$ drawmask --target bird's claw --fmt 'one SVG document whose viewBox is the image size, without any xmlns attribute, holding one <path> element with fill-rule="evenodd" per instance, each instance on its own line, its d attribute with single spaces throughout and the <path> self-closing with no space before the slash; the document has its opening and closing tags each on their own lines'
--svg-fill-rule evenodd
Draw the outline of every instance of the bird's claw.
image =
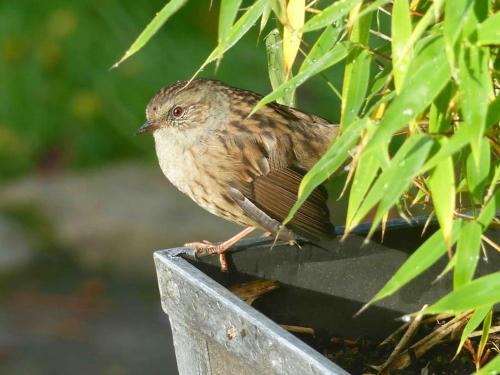
<svg viewBox="0 0 500 375">
<path fill-rule="evenodd" d="M 194 248 L 196 256 L 204 254 L 219 254 L 225 250 L 219 245 L 205 240 L 201 241 L 203 242 L 195 242 L 187 243 L 183 246 Z"/>
<path fill-rule="evenodd" d="M 203 254 L 219 254 L 219 258 L 221 266 L 221 272 L 228 272 L 228 265 L 225 253 L 223 252 L 227 249 L 225 247 L 218 244 L 215 244 L 206 240 L 201 241 L 203 242 L 197 242 L 187 243 L 183 246 L 190 247 L 195 249 L 195 257 L 198 257 Z"/>
</svg>

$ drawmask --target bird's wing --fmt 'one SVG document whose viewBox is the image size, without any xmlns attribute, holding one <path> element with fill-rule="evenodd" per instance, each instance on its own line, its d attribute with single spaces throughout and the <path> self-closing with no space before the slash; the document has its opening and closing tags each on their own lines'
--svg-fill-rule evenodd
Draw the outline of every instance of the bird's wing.
<svg viewBox="0 0 500 375">
<path fill-rule="evenodd" d="M 277 110 L 272 107 L 266 107 L 250 118 L 241 118 L 231 121 L 227 133 L 236 146 L 237 154 L 232 155 L 232 160 L 238 163 L 238 172 L 233 185 L 258 207 L 272 218 L 282 222 L 295 204 L 300 183 L 307 170 L 316 162 L 329 144 L 333 134 L 331 129 L 324 129 L 325 123 L 318 129 L 313 122 L 307 124 L 292 113 L 268 112 Z M 329 219 L 329 212 L 327 206 L 327 193 L 323 187 L 317 187 L 301 207 L 287 226 L 298 234 L 314 239 L 332 237 L 335 233 Z M 278 111 L 286 111 L 287 107 L 278 106 Z M 270 115 L 274 120 L 270 121 Z"/>
</svg>

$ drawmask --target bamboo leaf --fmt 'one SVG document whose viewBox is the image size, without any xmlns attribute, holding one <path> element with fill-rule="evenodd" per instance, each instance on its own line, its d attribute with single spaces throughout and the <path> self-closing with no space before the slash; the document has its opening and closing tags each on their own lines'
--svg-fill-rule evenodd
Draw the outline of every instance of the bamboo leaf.
<svg viewBox="0 0 500 375">
<path fill-rule="evenodd" d="M 372 224 L 372 231 L 375 229 L 383 215 L 395 204 L 400 196 L 407 188 L 413 178 L 417 175 L 429 152 L 433 143 L 432 138 L 417 133 L 414 137 L 408 139 L 400 148 L 394 157 L 379 176 L 370 190 L 359 209 L 350 223 L 348 223 L 347 228 L 349 230 L 357 226 L 376 204 L 381 202 Z"/>
<path fill-rule="evenodd" d="M 453 86 L 449 83 L 436 98 L 432 104 L 430 109 L 429 118 L 429 133 L 443 133 L 451 131 L 451 115 L 448 107 L 450 102 L 451 101 L 455 91 Z"/>
<path fill-rule="evenodd" d="M 489 94 L 490 86 L 488 68 L 488 51 L 483 47 L 480 48 L 473 46 L 467 48 L 463 48 L 459 61 L 459 70 L 458 75 L 459 79 L 460 101 L 463 116 L 464 124 L 469 131 L 470 142 L 475 163 L 477 167 L 479 166 L 480 152 L 480 147 L 486 125 L 487 106 L 484 104 L 489 102 Z"/>
<path fill-rule="evenodd" d="M 473 43 L 477 38 L 477 31 L 478 25 L 487 19 L 489 11 L 489 6 L 488 1 L 474 1 L 473 9 L 464 16 L 465 21 L 463 27 L 463 36 Z"/>
<path fill-rule="evenodd" d="M 452 157 L 447 157 L 442 160 L 434 169 L 427 180 L 436 216 L 440 225 L 441 229 L 449 248 L 451 247 L 451 234 L 455 205 L 456 194 L 455 187 L 455 177 Z"/>
<path fill-rule="evenodd" d="M 479 163 L 477 166 L 472 155 L 470 152 L 466 160 L 466 169 L 467 183 L 469 187 L 469 190 L 476 202 L 481 203 L 483 196 L 484 189 L 487 183 L 487 179 L 490 171 L 490 155 L 491 155 L 489 142 L 487 138 L 483 138 L 479 150 Z"/>
<path fill-rule="evenodd" d="M 371 52 L 362 46 L 367 45 L 369 41 L 369 29 L 371 24 L 372 14 L 370 13 L 363 17 L 353 24 L 350 37 L 350 41 L 354 43 L 361 44 L 351 51 L 346 61 L 342 93 L 341 120 L 341 128 L 348 126 L 351 122 L 355 120 L 362 106 L 367 92 L 370 76 L 370 67 L 372 59 Z M 358 8 L 354 8 L 353 13 L 350 17 L 356 17 Z"/>
<path fill-rule="evenodd" d="M 283 35 L 283 52 L 285 73 L 286 77 L 290 76 L 291 70 L 299 49 L 302 38 L 302 33 L 298 31 L 303 28 L 305 16 L 305 0 L 289 0 L 287 8 L 287 22 L 284 26 Z"/>
<path fill-rule="evenodd" d="M 259 36 L 262 31 L 263 31 L 266 26 L 270 16 L 271 15 L 272 7 L 270 2 L 268 2 L 265 7 L 261 17 L 261 20 L 259 30 Z"/>
<path fill-rule="evenodd" d="M 442 138 L 438 140 L 440 147 L 438 151 L 425 163 L 420 173 L 422 174 L 428 171 L 433 168 L 445 159 L 459 151 L 469 143 L 469 133 L 467 127 L 463 126 L 460 126 L 453 136 L 450 139 Z"/>
<path fill-rule="evenodd" d="M 284 64 L 283 53 L 283 46 L 280 34 L 278 30 L 274 28 L 268 35 L 265 40 L 266 41 L 266 45 L 268 64 L 268 70 L 271 83 L 273 90 L 275 90 L 286 81 L 286 77 L 283 62 Z M 276 99 L 277 103 L 293 106 L 294 100 L 294 91 L 292 90 L 285 93 L 284 96 Z"/>
<path fill-rule="evenodd" d="M 481 242 L 482 226 L 476 221 L 471 221 L 464 225 L 458 239 L 456 254 L 456 261 L 454 273 L 454 289 L 457 289 L 471 281 L 474 275 L 479 257 L 480 246 Z"/>
<path fill-rule="evenodd" d="M 368 87 L 370 75 L 370 67 L 372 59 L 372 54 L 367 50 L 363 49 L 354 53 L 357 56 L 350 59 L 349 57 L 344 77 L 344 84 L 348 86 L 343 86 L 341 127 L 347 126 L 355 120 L 364 102 Z"/>
<path fill-rule="evenodd" d="M 267 104 L 277 99 L 294 90 L 308 79 L 326 69 L 337 63 L 346 57 L 349 51 L 350 47 L 347 43 L 341 43 L 326 53 L 313 63 L 311 63 L 308 67 L 281 85 L 259 101 L 252 111 L 250 115 L 256 112 Z"/>
<path fill-rule="evenodd" d="M 380 168 L 380 165 L 377 157 L 372 153 L 362 153 L 359 158 L 351 188 L 349 198 L 348 208 L 346 218 L 346 223 L 350 223 L 354 217 L 355 214 L 358 210 L 367 192 L 371 186 Z"/>
<path fill-rule="evenodd" d="M 477 45 L 500 45 L 500 12 L 496 12 L 495 14 L 489 17 L 477 27 Z"/>
<path fill-rule="evenodd" d="M 327 178 L 338 170 L 345 162 L 349 156 L 349 152 L 359 140 L 362 131 L 371 124 L 370 119 L 362 119 L 355 122 L 345 129 L 339 137 L 334 142 L 323 156 L 304 177 L 299 188 L 297 201 L 294 205 L 285 219 L 284 224 L 289 222 L 300 207 L 316 187 L 323 183 Z"/>
<path fill-rule="evenodd" d="M 487 123 L 487 127 L 491 127 L 496 124 L 500 123 L 500 96 L 497 96 L 490 104 L 488 108 L 487 118 L 486 123 Z"/>
<path fill-rule="evenodd" d="M 219 13 L 218 38 L 218 44 L 222 44 L 228 39 L 230 30 L 233 25 L 240 7 L 242 0 L 221 0 L 220 8 Z"/>
<path fill-rule="evenodd" d="M 299 69 L 299 73 L 305 70 L 318 59 L 320 58 L 335 45 L 338 39 L 339 34 L 342 29 L 340 27 L 328 26 L 324 30 L 308 53 L 301 65 Z"/>
<path fill-rule="evenodd" d="M 369 234 L 370 237 L 376 229 L 381 220 L 398 201 L 402 195 L 407 189 L 414 177 L 416 177 L 420 168 L 424 162 L 430 150 L 433 143 L 432 139 L 424 137 L 419 141 L 418 137 L 414 137 L 416 144 L 414 148 L 400 160 L 395 157 L 384 171 L 379 178 L 381 184 L 378 186 L 379 181 L 376 182 L 372 190 L 376 192 L 377 187 L 382 194 L 381 200 L 374 218 Z M 363 206 L 359 209 L 362 213 Z M 398 175 L 398 168 L 400 172 Z M 387 170 L 388 172 L 384 175 Z"/>
<path fill-rule="evenodd" d="M 390 2 L 392 0 L 376 0 L 366 5 L 355 18 L 351 21 L 349 21 L 353 23 L 355 22 L 360 18 L 366 15 L 367 14 L 372 12 L 382 7 L 386 4 Z"/>
<path fill-rule="evenodd" d="M 303 28 L 302 32 L 307 32 L 315 30 L 320 29 L 329 25 L 342 18 L 350 12 L 352 8 L 359 4 L 363 0 L 340 0 L 335 2 L 331 5 L 326 8 L 320 13 L 314 16 L 306 22 Z"/>
<path fill-rule="evenodd" d="M 119 61 L 114 64 L 111 68 L 116 68 L 123 62 L 131 56 L 140 50 L 157 32 L 166 21 L 188 1 L 186 0 L 171 0 L 160 10 L 132 44 Z"/>
<path fill-rule="evenodd" d="M 262 14 L 269 0 L 257 0 L 254 4 L 247 9 L 247 10 L 226 33 L 226 37 L 217 46 L 210 54 L 195 74 L 194 77 L 207 65 L 215 60 L 220 59 L 227 50 L 228 50 L 244 36 L 248 31 L 257 21 Z"/>
<path fill-rule="evenodd" d="M 483 325 L 481 338 L 478 347 L 477 352 L 477 356 L 480 360 L 483 356 L 484 349 L 488 340 L 489 335 L 489 331 L 491 327 L 493 311 L 490 307 L 490 309 L 483 321 Z"/>
<path fill-rule="evenodd" d="M 374 135 L 367 147 L 369 149 L 380 149 L 381 145 L 385 146 L 393 133 L 401 129 L 431 104 L 447 83 L 451 76 L 451 71 L 444 50 L 443 37 L 437 37 L 435 38 L 426 39 L 419 45 L 417 45 L 416 56 L 411 62 L 401 93 L 393 101 L 389 106 L 381 122 L 378 130 Z"/>
<path fill-rule="evenodd" d="M 495 216 L 498 208 L 500 205 L 500 188 L 490 199 L 483 208 L 480 213 L 477 220 L 482 227 L 484 231 L 488 227 Z"/>
<path fill-rule="evenodd" d="M 488 305 L 479 308 L 475 310 L 473 314 L 470 318 L 463 330 L 460 341 L 457 351 L 457 355 L 459 353 L 468 337 L 480 324 L 491 309 L 492 306 Z"/>
<path fill-rule="evenodd" d="M 475 373 L 475 375 L 497 375 L 500 368 L 500 355 L 498 355 L 495 357 L 485 365 L 485 366 Z"/>
<path fill-rule="evenodd" d="M 370 304 L 392 294 L 430 267 L 446 253 L 446 246 L 442 232 L 438 230 L 419 247 L 405 262 L 370 302 Z M 460 220 L 454 222 L 452 234 L 452 241 L 454 242 L 458 236 L 462 223 Z"/>
<path fill-rule="evenodd" d="M 471 309 L 473 309 L 484 306 L 493 305 L 500 302 L 500 293 L 497 292 L 500 290 L 500 272 L 495 272 L 471 281 L 471 282 L 445 296 L 424 311 L 425 314 L 434 314 L 443 312 L 450 313 L 459 313 Z"/>
<path fill-rule="evenodd" d="M 455 44 L 461 32 L 470 11 L 473 7 L 474 0 L 456 0 L 452 1 L 447 1 L 445 5 L 444 32 L 446 53 L 447 53 L 451 67 L 455 65 L 455 51 L 454 53 Z"/>
<path fill-rule="evenodd" d="M 278 19 L 282 24 L 286 23 L 286 0 L 270 0 L 270 4 L 273 11 Z"/>
<path fill-rule="evenodd" d="M 411 49 L 406 52 L 407 44 L 412 32 L 412 28 L 409 4 L 407 0 L 395 0 L 393 6 L 391 21 L 392 21 L 391 33 L 392 41 L 392 50 L 393 70 L 396 93 L 400 94 L 403 81 L 406 74 L 411 57 L 412 52 Z"/>
</svg>

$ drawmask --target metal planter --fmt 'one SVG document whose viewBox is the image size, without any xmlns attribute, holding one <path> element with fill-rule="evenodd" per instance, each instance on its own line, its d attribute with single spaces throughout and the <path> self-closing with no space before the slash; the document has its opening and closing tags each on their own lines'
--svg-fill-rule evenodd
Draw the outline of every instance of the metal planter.
<svg viewBox="0 0 500 375">
<path fill-rule="evenodd" d="M 450 290 L 451 281 L 449 276 L 436 280 L 446 263 L 444 259 L 393 296 L 377 303 L 357 318 L 352 317 L 385 283 L 392 274 L 423 240 L 420 229 L 406 228 L 387 233 L 383 245 L 376 242 L 364 243 L 363 237 L 351 236 L 345 241 L 336 240 L 318 245 L 304 244 L 301 248 L 279 245 L 270 250 L 268 240 L 251 240 L 242 243 L 230 253 L 230 273 L 220 273 L 217 257 L 206 257 L 194 262 L 190 248 L 180 248 L 155 252 L 155 259 L 162 305 L 171 322 L 179 371 L 181 375 L 204 374 L 346 374 L 348 373 L 275 323 L 310 327 L 344 337 L 370 336 L 376 338 L 383 338 L 400 324 L 396 319 L 406 313 L 416 311 L 425 303 L 433 302 Z M 247 305 L 225 287 L 257 278 L 279 280 L 281 287 L 256 301 L 253 306 Z M 496 258 L 496 263 L 482 264 L 479 273 L 492 272 L 500 267 Z"/>
</svg>

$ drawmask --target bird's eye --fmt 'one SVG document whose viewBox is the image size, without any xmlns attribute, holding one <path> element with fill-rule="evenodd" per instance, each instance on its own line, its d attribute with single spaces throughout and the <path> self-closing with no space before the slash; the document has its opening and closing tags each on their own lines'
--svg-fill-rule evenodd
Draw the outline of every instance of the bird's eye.
<svg viewBox="0 0 500 375">
<path fill-rule="evenodd" d="M 183 108 L 179 106 L 175 106 L 177 107 L 174 107 L 172 111 L 172 115 L 177 118 L 180 117 L 183 113 Z"/>
</svg>

